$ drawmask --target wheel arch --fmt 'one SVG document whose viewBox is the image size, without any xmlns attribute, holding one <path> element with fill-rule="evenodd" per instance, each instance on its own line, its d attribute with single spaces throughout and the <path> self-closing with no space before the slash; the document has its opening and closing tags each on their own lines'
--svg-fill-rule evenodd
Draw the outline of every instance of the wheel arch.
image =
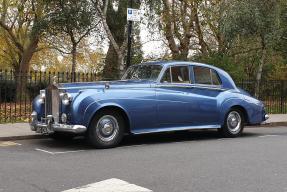
<svg viewBox="0 0 287 192">
<path fill-rule="evenodd" d="M 121 107 L 116 105 L 107 105 L 100 107 L 95 110 L 92 114 L 89 119 L 88 125 L 88 129 L 89 128 L 92 121 L 95 116 L 101 112 L 105 111 L 106 110 L 112 111 L 116 111 L 121 114 L 124 119 L 125 123 L 125 133 L 131 134 L 129 133 L 131 133 L 130 128 L 131 123 L 130 121 L 130 117 L 129 117 L 127 112 Z"/>
<path fill-rule="evenodd" d="M 250 106 L 249 108 L 248 103 L 245 102 L 245 100 L 238 98 L 232 97 L 234 98 L 229 98 L 221 103 L 221 109 L 220 122 L 221 126 L 223 126 L 225 122 L 226 116 L 231 109 L 234 108 L 238 109 L 239 110 L 243 113 L 245 121 L 245 124 L 248 124 L 250 121 Z"/>
<path fill-rule="evenodd" d="M 242 112 L 244 119 L 245 124 L 248 124 L 249 123 L 249 119 L 247 111 L 243 106 L 239 105 L 234 105 L 230 107 L 230 108 L 225 115 L 227 115 L 230 110 L 235 109 L 240 110 Z"/>
</svg>

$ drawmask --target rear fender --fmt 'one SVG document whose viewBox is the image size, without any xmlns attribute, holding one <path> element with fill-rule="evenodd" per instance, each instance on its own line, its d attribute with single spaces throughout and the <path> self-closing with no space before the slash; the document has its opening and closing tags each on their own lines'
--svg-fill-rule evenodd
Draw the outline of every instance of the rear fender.
<svg viewBox="0 0 287 192">
<path fill-rule="evenodd" d="M 221 126 L 223 126 L 225 121 L 226 114 L 230 111 L 231 108 L 235 106 L 239 106 L 245 109 L 245 110 L 247 114 L 246 114 L 249 120 L 250 118 L 250 112 L 247 106 L 248 106 L 244 100 L 236 98 L 229 98 L 229 99 L 224 101 L 221 105 L 220 116 L 220 122 Z"/>
</svg>

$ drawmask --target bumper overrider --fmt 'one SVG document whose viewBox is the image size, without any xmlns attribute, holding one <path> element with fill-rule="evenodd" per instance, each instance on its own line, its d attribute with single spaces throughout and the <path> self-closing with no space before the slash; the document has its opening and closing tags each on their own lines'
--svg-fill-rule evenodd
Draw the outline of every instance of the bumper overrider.
<svg viewBox="0 0 287 192">
<path fill-rule="evenodd" d="M 86 132 L 87 128 L 85 126 L 81 125 L 72 125 L 56 123 L 53 121 L 53 117 L 52 115 L 48 115 L 47 118 L 42 118 L 43 122 L 39 122 L 37 119 L 37 113 L 35 112 L 34 111 L 31 115 L 31 121 L 30 126 L 32 131 L 46 135 L 49 135 L 54 133 L 55 132 L 63 132 L 76 134 L 80 134 Z"/>
</svg>

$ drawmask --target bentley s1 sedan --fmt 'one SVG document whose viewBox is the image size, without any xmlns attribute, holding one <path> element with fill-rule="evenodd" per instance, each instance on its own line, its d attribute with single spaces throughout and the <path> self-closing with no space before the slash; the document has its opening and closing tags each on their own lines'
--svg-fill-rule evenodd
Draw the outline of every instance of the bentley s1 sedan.
<svg viewBox="0 0 287 192">
<path fill-rule="evenodd" d="M 52 136 L 64 136 L 68 134 L 84 135 L 95 148 L 107 148 L 115 146 L 120 143 L 125 134 L 137 134 L 197 129 L 218 129 L 226 137 L 235 137 L 240 136 L 245 125 L 260 124 L 268 118 L 263 103 L 237 87 L 232 79 L 225 71 L 210 65 L 191 62 L 173 61 L 160 61 L 137 64 L 130 67 L 119 81 L 106 81 L 82 83 L 67 83 L 59 84 L 55 82 L 40 92 L 33 102 L 33 111 L 31 115 L 31 130 Z"/>
</svg>

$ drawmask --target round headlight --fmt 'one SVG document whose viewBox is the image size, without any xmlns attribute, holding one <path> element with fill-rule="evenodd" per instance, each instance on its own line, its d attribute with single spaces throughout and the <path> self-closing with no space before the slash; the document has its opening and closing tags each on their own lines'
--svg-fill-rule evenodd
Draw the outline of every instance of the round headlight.
<svg viewBox="0 0 287 192">
<path fill-rule="evenodd" d="M 68 93 L 61 93 L 61 96 L 60 94 L 62 101 L 62 103 L 65 105 L 69 105 L 72 100 L 72 96 Z"/>
<path fill-rule="evenodd" d="M 40 97 L 41 99 L 45 99 L 45 90 L 40 90 Z"/>
<path fill-rule="evenodd" d="M 40 94 L 39 101 L 42 105 L 45 101 L 45 90 L 40 90 Z"/>
</svg>

